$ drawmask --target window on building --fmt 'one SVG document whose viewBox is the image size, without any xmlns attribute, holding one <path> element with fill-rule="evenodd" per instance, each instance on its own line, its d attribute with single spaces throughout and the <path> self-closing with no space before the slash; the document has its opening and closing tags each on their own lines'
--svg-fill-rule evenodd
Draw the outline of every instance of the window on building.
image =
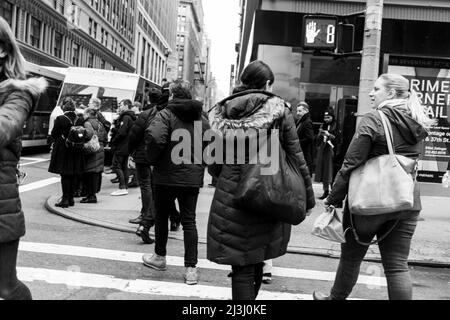
<svg viewBox="0 0 450 320">
<path fill-rule="evenodd" d="M 62 57 L 62 50 L 63 40 L 63 36 L 61 33 L 57 32 L 55 32 L 54 47 L 54 56 L 61 59 Z"/>
<path fill-rule="evenodd" d="M 56 11 L 64 15 L 65 12 L 64 11 L 65 9 L 64 0 L 54 0 L 53 3 L 54 4 L 53 6 Z"/>
<path fill-rule="evenodd" d="M 72 54 L 72 64 L 75 66 L 79 66 L 80 54 L 80 47 L 79 45 L 74 43 L 73 45 Z"/>
<path fill-rule="evenodd" d="M 94 66 L 94 54 L 91 52 L 89 52 L 88 57 L 88 68 L 93 68 Z"/>
<path fill-rule="evenodd" d="M 0 2 L 0 16 L 4 18 L 8 23 L 11 27 L 12 25 L 12 14 L 13 6 L 9 1 L 5 0 Z"/>
<path fill-rule="evenodd" d="M 36 18 L 32 17 L 31 20 L 30 39 L 30 44 L 35 47 L 38 48 L 40 48 L 40 44 L 41 26 L 41 21 L 37 20 Z"/>
<path fill-rule="evenodd" d="M 103 58 L 101 61 L 101 66 L 100 67 L 101 69 L 105 69 L 106 65 L 106 62 Z"/>
</svg>

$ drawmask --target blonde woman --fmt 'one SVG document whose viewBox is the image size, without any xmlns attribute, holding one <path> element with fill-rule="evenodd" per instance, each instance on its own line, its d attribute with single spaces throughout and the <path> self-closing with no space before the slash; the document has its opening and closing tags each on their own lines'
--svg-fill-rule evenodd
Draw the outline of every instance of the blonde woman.
<svg viewBox="0 0 450 320">
<path fill-rule="evenodd" d="M 427 130 L 434 122 L 426 114 L 415 92 L 410 89 L 409 81 L 400 75 L 390 74 L 382 74 L 376 82 L 370 96 L 376 109 L 364 115 L 357 129 L 354 137 L 346 155 L 343 165 L 337 176 L 331 192 L 324 202 L 326 206 L 335 205 L 344 200 L 347 194 L 351 172 L 372 158 L 388 153 L 387 143 L 378 109 L 382 111 L 391 122 L 395 153 L 415 159 L 419 157 L 422 142 L 428 135 Z M 414 234 L 421 209 L 420 192 L 417 184 L 414 193 L 414 206 L 412 210 L 381 215 L 367 216 L 353 216 L 354 226 L 361 242 L 370 243 L 375 236 L 379 238 L 386 236 L 378 245 L 388 285 L 389 298 L 393 300 L 412 300 L 412 283 L 407 262 L 410 250 L 411 240 Z M 349 232 L 345 235 L 347 242 L 341 246 L 341 257 L 334 285 L 329 296 L 314 292 L 314 300 L 343 300 L 349 296 L 357 280 L 361 263 L 369 247 L 357 242 L 353 233 Z M 344 229 L 350 226 L 348 202 L 344 210 Z"/>
<path fill-rule="evenodd" d="M 27 119 L 32 113 L 38 101 L 40 94 L 46 89 L 46 81 L 42 79 L 25 79 L 24 59 L 20 52 L 18 45 L 8 24 L 4 19 L 0 17 L 0 165 L 1 169 L 0 182 L 0 299 L 9 300 L 32 300 L 29 288 L 17 279 L 16 268 L 16 263 L 20 238 L 25 234 L 25 228 L 24 215 L 21 208 L 16 172 L 21 153 L 21 140 L 22 130 Z"/>
</svg>

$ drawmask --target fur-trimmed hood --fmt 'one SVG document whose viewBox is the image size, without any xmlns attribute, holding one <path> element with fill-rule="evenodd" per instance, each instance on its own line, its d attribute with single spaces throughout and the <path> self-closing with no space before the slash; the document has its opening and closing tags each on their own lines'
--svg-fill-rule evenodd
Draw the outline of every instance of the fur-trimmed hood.
<svg viewBox="0 0 450 320">
<path fill-rule="evenodd" d="M 244 130 L 254 129 L 258 130 L 265 129 L 270 129 L 273 125 L 275 121 L 281 119 L 284 115 L 286 106 L 284 100 L 277 96 L 267 92 L 253 90 L 234 95 L 217 104 L 209 113 L 209 119 L 212 129 L 223 134 L 229 130 Z"/>
<path fill-rule="evenodd" d="M 25 80 L 20 80 L 8 79 L 0 83 L 0 94 L 9 93 L 16 91 L 24 91 L 28 92 L 32 95 L 34 99 L 38 98 L 46 89 L 48 85 L 48 81 L 43 78 L 32 78 Z"/>
</svg>

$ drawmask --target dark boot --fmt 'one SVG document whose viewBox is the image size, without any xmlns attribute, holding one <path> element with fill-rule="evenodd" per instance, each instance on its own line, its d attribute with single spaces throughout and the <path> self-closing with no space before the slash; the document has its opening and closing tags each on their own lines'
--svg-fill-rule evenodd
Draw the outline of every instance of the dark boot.
<svg viewBox="0 0 450 320">
<path fill-rule="evenodd" d="M 68 203 L 69 201 L 69 207 L 73 207 L 75 204 L 74 198 L 70 199 L 69 199 Z"/>
<path fill-rule="evenodd" d="M 95 196 L 90 196 L 88 197 L 87 197 L 81 200 L 81 203 L 86 204 L 96 204 L 97 202 L 97 197 Z"/>
<path fill-rule="evenodd" d="M 171 232 L 175 232 L 179 231 L 181 223 L 179 222 L 171 221 L 170 226 L 170 230 Z"/>
<path fill-rule="evenodd" d="M 68 199 L 66 198 L 61 198 L 61 200 L 57 203 L 55 205 L 56 207 L 65 208 L 69 208 L 70 204 Z"/>
<path fill-rule="evenodd" d="M 143 218 L 141 214 L 140 216 L 134 219 L 129 220 L 129 223 L 132 224 L 141 224 L 143 220 L 142 218 Z"/>
<path fill-rule="evenodd" d="M 150 237 L 150 228 L 140 225 L 136 232 L 136 235 L 140 237 L 144 243 L 148 244 L 152 244 L 156 241 Z"/>
</svg>

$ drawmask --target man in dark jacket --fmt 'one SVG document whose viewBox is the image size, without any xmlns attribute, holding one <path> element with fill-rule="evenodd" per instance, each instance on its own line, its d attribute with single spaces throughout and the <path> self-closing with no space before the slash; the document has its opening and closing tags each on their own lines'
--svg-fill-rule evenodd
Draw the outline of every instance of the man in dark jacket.
<svg viewBox="0 0 450 320">
<path fill-rule="evenodd" d="M 140 225 L 136 233 L 146 244 L 151 244 L 155 241 L 150 237 L 149 232 L 150 228 L 155 225 L 155 213 L 154 200 L 152 186 L 152 170 L 146 154 L 145 135 L 145 130 L 149 127 L 151 122 L 155 117 L 158 112 L 156 105 L 153 101 L 158 101 L 161 95 L 161 92 L 154 89 L 150 94 L 149 108 L 142 113 L 141 113 L 131 129 L 129 136 L 129 152 L 134 158 L 136 165 L 136 171 L 137 177 L 141 191 L 141 197 L 142 207 L 140 216 L 138 218 L 128 221 L 131 223 Z"/>
<path fill-rule="evenodd" d="M 115 151 L 113 158 L 112 170 L 116 173 L 119 180 L 119 188 L 120 189 L 110 194 L 113 196 L 122 196 L 128 194 L 128 182 L 129 178 L 128 167 L 128 161 L 129 153 L 128 146 L 129 140 L 128 136 L 133 124 L 136 119 L 136 115 L 132 110 L 132 102 L 129 100 L 125 100 L 120 102 L 119 110 L 120 114 L 117 120 L 117 132 L 111 142 L 111 144 Z"/>
<path fill-rule="evenodd" d="M 200 143 L 202 154 L 206 145 L 201 141 L 194 141 L 198 138 L 202 139 L 204 132 L 209 128 L 209 124 L 202 118 L 202 103 L 192 99 L 188 83 L 179 81 L 170 84 L 170 95 L 171 99 L 166 109 L 162 110 L 151 123 L 146 132 L 147 155 L 150 162 L 154 167 L 155 203 L 156 207 L 155 244 L 155 255 L 144 255 L 143 260 L 145 265 L 154 269 L 162 271 L 166 270 L 166 248 L 168 237 L 168 224 L 169 214 L 166 209 L 177 199 L 180 207 L 181 222 L 183 226 L 185 253 L 185 280 L 187 284 L 192 285 L 197 284 L 198 280 L 197 268 L 198 256 L 198 236 L 196 224 L 196 207 L 199 193 L 199 189 L 203 187 L 205 165 L 202 160 L 195 157 L 196 143 Z M 186 141 L 171 141 L 174 133 L 183 133 L 189 136 L 190 140 L 186 147 L 191 150 L 182 150 L 183 156 L 179 156 L 180 152 L 173 153 L 181 159 L 171 156 L 176 146 L 178 150 L 180 145 L 186 146 Z"/>
<path fill-rule="evenodd" d="M 309 105 L 305 102 L 300 102 L 297 106 L 297 119 L 296 124 L 297 130 L 297 134 L 299 138 L 301 147 L 310 173 L 312 173 L 313 165 L 313 154 L 314 136 L 314 132 L 313 123 L 309 111 Z"/>
</svg>

